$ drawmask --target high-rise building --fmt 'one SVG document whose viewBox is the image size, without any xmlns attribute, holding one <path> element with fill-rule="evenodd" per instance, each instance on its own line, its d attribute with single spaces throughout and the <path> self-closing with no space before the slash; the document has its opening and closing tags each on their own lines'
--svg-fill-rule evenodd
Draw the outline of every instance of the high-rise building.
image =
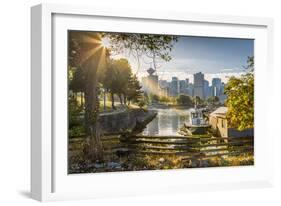
<svg viewBox="0 0 281 206">
<path fill-rule="evenodd" d="M 200 72 L 199 73 L 195 73 L 194 76 L 194 96 L 197 96 L 201 98 L 202 99 L 204 99 L 204 74 Z"/>
<path fill-rule="evenodd" d="M 180 80 L 179 83 L 179 93 L 184 93 L 184 95 L 187 91 L 187 81 L 185 80 Z"/>
<path fill-rule="evenodd" d="M 187 89 L 187 95 L 192 96 L 194 96 L 194 87 L 192 83 L 189 83 Z"/>
<path fill-rule="evenodd" d="M 212 96 L 217 96 L 218 98 L 221 94 L 221 91 L 222 83 L 220 78 L 213 78 L 212 81 Z"/>
<path fill-rule="evenodd" d="M 207 99 L 210 95 L 211 97 L 210 92 L 209 81 L 205 80 L 204 81 L 204 98 Z"/>
<path fill-rule="evenodd" d="M 179 93 L 179 82 L 177 77 L 172 77 L 172 80 L 170 84 L 170 88 L 169 93 L 170 91 L 170 96 L 177 96 Z"/>
<path fill-rule="evenodd" d="M 167 80 L 159 80 L 159 86 L 160 88 L 164 88 L 169 87 L 169 84 Z"/>
<path fill-rule="evenodd" d="M 169 94 L 169 84 L 167 80 L 159 80 L 159 84 L 160 96 L 168 96 Z"/>
<path fill-rule="evenodd" d="M 225 87 L 225 83 L 222 82 L 221 86 L 219 99 L 222 104 L 225 103 L 225 102 L 227 98 L 227 96 L 224 92 Z"/>
</svg>

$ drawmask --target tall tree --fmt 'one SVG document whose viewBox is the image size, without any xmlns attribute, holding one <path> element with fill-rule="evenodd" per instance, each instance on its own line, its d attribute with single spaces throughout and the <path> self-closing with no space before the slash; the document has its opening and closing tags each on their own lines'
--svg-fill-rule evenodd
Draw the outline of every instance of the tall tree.
<svg viewBox="0 0 281 206">
<path fill-rule="evenodd" d="M 91 147 L 90 149 L 92 158 L 100 158 L 100 151 L 101 145 L 99 140 L 100 134 L 98 123 L 98 117 L 99 107 L 98 94 L 99 90 L 98 85 L 98 70 L 103 68 L 107 61 L 107 50 L 102 43 L 102 37 L 107 35 L 111 42 L 112 50 L 113 51 L 120 54 L 124 49 L 135 52 L 139 55 L 149 55 L 153 54 L 154 58 L 159 58 L 165 61 L 169 61 L 171 58 L 169 54 L 172 49 L 174 41 L 176 41 L 178 37 L 157 35 L 141 34 L 125 34 L 109 33 L 103 34 L 95 32 L 69 31 L 69 40 L 68 57 L 69 67 L 81 67 L 85 73 L 86 80 L 85 87 L 85 128 L 87 133 L 90 137 Z"/>
<path fill-rule="evenodd" d="M 227 99 L 226 104 L 228 108 L 227 116 L 230 126 L 238 129 L 239 130 L 243 130 L 249 128 L 254 128 L 254 58 L 249 56 L 247 63 L 246 69 L 248 73 L 245 74 L 240 77 L 241 78 L 233 77 L 230 78 L 225 89 L 225 93 L 227 94 Z"/>
<path fill-rule="evenodd" d="M 125 96 L 128 101 L 128 103 L 129 105 L 132 100 L 135 103 L 139 103 L 140 100 L 143 99 L 143 95 L 142 97 L 143 92 L 141 90 L 142 87 L 141 87 L 136 75 L 131 75 L 128 82 L 128 86 L 126 88 L 125 92 Z"/>
<path fill-rule="evenodd" d="M 84 87 L 85 99 L 85 128 L 86 132 L 90 137 L 90 153 L 91 159 L 101 159 L 102 151 L 100 139 L 100 131 L 98 123 L 98 112 L 99 108 L 98 93 L 98 87 L 97 89 L 98 81 L 97 74 L 98 70 L 104 68 L 106 61 L 106 53 L 105 49 L 102 45 L 101 36 L 99 33 L 87 32 L 73 31 L 69 31 L 69 41 L 68 58 L 69 66 L 74 67 L 80 67 L 85 75 L 85 83 Z"/>
<path fill-rule="evenodd" d="M 105 69 L 101 79 L 101 82 L 104 88 L 111 94 L 112 108 L 115 109 L 114 102 L 114 94 L 117 94 L 120 100 L 121 104 L 125 103 L 125 94 L 130 80 L 130 76 L 132 75 L 131 67 L 127 59 L 122 58 L 120 59 L 114 59 L 110 60 L 106 68 Z"/>
</svg>

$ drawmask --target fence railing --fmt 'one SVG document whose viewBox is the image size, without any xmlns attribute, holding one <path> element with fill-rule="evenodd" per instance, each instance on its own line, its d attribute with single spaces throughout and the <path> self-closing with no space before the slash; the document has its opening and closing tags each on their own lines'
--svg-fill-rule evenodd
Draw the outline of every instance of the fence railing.
<svg viewBox="0 0 281 206">
<path fill-rule="evenodd" d="M 127 154 L 133 153 L 141 155 L 177 155 L 181 156 L 183 161 L 194 159 L 207 159 L 212 157 L 231 156 L 238 156 L 244 154 L 254 154 L 254 137 L 213 137 L 209 135 L 204 135 L 195 137 L 191 136 L 150 136 L 136 135 L 125 137 L 115 135 L 113 136 L 106 136 L 102 138 L 103 143 L 104 147 L 105 153 L 118 153 L 126 155 Z M 72 141 L 78 141 L 77 137 L 69 140 Z M 81 140 L 83 137 L 78 138 Z"/>
</svg>

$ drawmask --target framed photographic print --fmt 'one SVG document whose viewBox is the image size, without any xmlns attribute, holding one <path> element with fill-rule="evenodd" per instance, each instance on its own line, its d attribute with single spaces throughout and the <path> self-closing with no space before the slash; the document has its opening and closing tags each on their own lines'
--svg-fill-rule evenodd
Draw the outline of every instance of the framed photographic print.
<svg viewBox="0 0 281 206">
<path fill-rule="evenodd" d="M 272 147 L 273 136 L 267 111 L 271 104 L 262 94 L 270 94 L 270 79 L 273 75 L 272 64 L 272 19 L 262 18 L 201 15 L 178 13 L 171 13 L 168 18 L 165 13 L 141 11 L 117 11 L 85 7 L 44 4 L 32 8 L 32 20 L 32 149 L 31 153 L 32 169 L 31 193 L 33 198 L 42 201 L 104 197 L 141 194 L 198 191 L 219 189 L 272 186 Z"/>
</svg>

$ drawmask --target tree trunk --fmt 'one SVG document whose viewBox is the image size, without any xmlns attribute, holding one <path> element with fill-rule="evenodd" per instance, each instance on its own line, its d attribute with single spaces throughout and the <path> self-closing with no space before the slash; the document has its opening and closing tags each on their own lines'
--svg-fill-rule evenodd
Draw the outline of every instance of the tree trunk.
<svg viewBox="0 0 281 206">
<path fill-rule="evenodd" d="M 72 93 L 74 94 L 74 101 L 75 99 L 74 103 L 76 108 L 77 108 L 77 93 L 76 92 Z"/>
<path fill-rule="evenodd" d="M 123 96 L 124 98 L 124 103 L 126 106 L 127 103 L 127 99 L 125 95 Z"/>
<path fill-rule="evenodd" d="M 103 95 L 104 99 L 103 97 L 104 102 L 103 107 L 104 105 L 104 112 L 106 109 L 106 89 L 102 90 L 104 91 Z"/>
<path fill-rule="evenodd" d="M 84 94 L 85 93 L 81 92 L 81 105 L 83 109 L 84 107 Z"/>
<path fill-rule="evenodd" d="M 122 96 L 123 95 L 119 94 L 118 95 L 120 102 L 120 104 L 123 105 Z"/>
<path fill-rule="evenodd" d="M 115 93 L 111 92 L 111 96 L 112 108 L 113 109 L 115 110 L 116 109 L 114 103 L 114 94 Z"/>
<path fill-rule="evenodd" d="M 97 82 L 98 84 L 97 75 L 97 66 L 92 64 L 87 64 L 85 69 L 87 70 L 87 77 L 85 89 L 85 127 L 87 135 L 90 137 L 89 145 L 90 147 L 89 156 L 92 161 L 99 160 L 101 160 L 103 155 L 102 147 L 100 139 L 100 129 L 98 120 L 99 114 L 98 116 L 99 108 L 98 91 Z"/>
</svg>

